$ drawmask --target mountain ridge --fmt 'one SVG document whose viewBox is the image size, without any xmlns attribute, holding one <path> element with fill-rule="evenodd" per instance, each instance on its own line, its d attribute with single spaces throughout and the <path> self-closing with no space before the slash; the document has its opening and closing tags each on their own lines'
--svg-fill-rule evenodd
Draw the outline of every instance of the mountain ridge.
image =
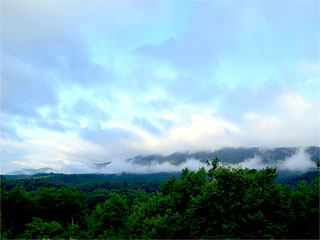
<svg viewBox="0 0 320 240">
<path fill-rule="evenodd" d="M 204 163 L 208 160 L 218 157 L 222 163 L 234 165 L 244 163 L 249 160 L 258 159 L 259 163 L 265 165 L 274 166 L 295 155 L 302 151 L 307 154 L 311 161 L 316 162 L 320 155 L 320 147 L 314 146 L 310 146 L 305 148 L 293 147 L 280 147 L 271 149 L 254 147 L 243 147 L 235 148 L 227 147 L 212 151 L 181 152 L 176 152 L 169 155 L 152 154 L 148 155 L 140 155 L 124 160 L 130 164 L 135 164 L 143 166 L 151 166 L 154 164 L 159 164 L 168 163 L 177 166 L 186 162 L 191 159 L 194 159 Z M 37 168 L 23 169 L 3 174 L 6 175 L 33 175 L 43 173 L 63 173 L 48 167 L 36 169 Z M 92 164 L 95 169 L 102 169 L 112 165 L 112 161 L 108 162 Z"/>
<path fill-rule="evenodd" d="M 41 168 L 35 169 L 36 168 L 23 169 L 15 171 L 10 172 L 5 174 L 6 175 L 30 175 L 28 176 L 44 173 L 59 173 L 58 171 L 48 167 L 43 167 L 45 168 Z"/>
<path fill-rule="evenodd" d="M 281 147 L 269 149 L 256 147 L 242 147 L 236 148 L 226 147 L 215 151 L 208 151 L 186 152 L 176 152 L 172 154 L 166 156 L 158 154 L 142 155 L 135 156 L 135 157 L 126 159 L 126 161 L 136 164 L 141 165 L 150 165 L 154 163 L 160 163 L 168 162 L 174 165 L 178 165 L 185 162 L 189 159 L 196 159 L 204 163 L 206 160 L 213 159 L 217 157 L 224 163 L 231 164 L 238 164 L 248 159 L 251 159 L 256 157 L 260 157 L 263 163 L 273 163 L 277 161 L 281 161 L 296 154 L 302 148 L 296 147 Z M 320 147 L 314 146 L 310 146 L 303 149 L 309 155 L 311 160 L 315 162 L 320 155 Z"/>
</svg>

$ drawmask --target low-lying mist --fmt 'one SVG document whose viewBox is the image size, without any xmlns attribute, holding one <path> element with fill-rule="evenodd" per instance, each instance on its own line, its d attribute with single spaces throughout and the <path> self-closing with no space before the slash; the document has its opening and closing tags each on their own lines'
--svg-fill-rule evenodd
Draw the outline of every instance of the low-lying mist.
<svg viewBox="0 0 320 240">
<path fill-rule="evenodd" d="M 236 165 L 240 166 L 243 168 L 256 169 L 260 169 L 268 167 L 276 168 L 277 170 L 295 172 L 304 172 L 316 168 L 316 163 L 311 160 L 310 156 L 307 152 L 306 154 L 305 148 L 299 148 L 297 152 L 293 155 L 284 159 L 285 160 L 278 160 L 271 163 L 265 163 L 261 157 L 260 156 L 256 156 L 253 158 L 249 158 L 244 161 L 241 163 Z"/>
<path fill-rule="evenodd" d="M 154 160 L 150 161 L 149 164 L 138 164 L 134 162 L 120 159 L 116 161 L 113 161 L 102 168 L 97 168 L 91 164 L 71 166 L 69 165 L 65 167 L 63 173 L 90 173 L 111 174 L 130 173 L 143 174 L 163 172 L 180 172 L 182 169 L 187 168 L 191 170 L 197 170 L 202 167 L 207 167 L 203 159 L 188 158 L 180 164 L 175 165 L 167 161 L 161 162 Z M 301 172 L 305 172 L 309 170 L 316 169 L 316 163 L 312 161 L 309 154 L 305 150 L 305 148 L 299 148 L 294 155 L 281 159 L 276 159 L 271 162 L 267 162 L 262 159 L 262 157 L 257 155 L 252 158 L 248 158 L 241 162 L 236 164 L 229 164 L 222 162 L 223 165 L 229 166 L 246 168 L 253 169 L 261 169 L 267 167 L 275 168 L 279 171 Z"/>
</svg>

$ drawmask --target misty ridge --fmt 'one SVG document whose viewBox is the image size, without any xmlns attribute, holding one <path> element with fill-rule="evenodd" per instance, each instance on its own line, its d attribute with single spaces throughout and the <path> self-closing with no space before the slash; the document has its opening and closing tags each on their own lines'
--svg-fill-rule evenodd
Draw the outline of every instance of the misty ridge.
<svg viewBox="0 0 320 240">
<path fill-rule="evenodd" d="M 135 173 L 139 174 L 148 173 L 171 172 L 180 172 L 185 168 L 192 170 L 197 170 L 202 167 L 206 167 L 206 161 L 214 159 L 217 157 L 221 160 L 221 163 L 227 166 L 238 167 L 253 169 L 260 169 L 268 167 L 275 168 L 279 171 L 300 172 L 298 173 L 305 172 L 309 170 L 313 170 L 317 168 L 316 160 L 320 155 L 320 147 L 314 146 L 308 147 L 294 147 L 290 148 L 286 147 L 276 148 L 259 148 L 255 147 L 249 148 L 224 148 L 214 151 L 182 152 L 176 152 L 170 155 L 159 155 L 155 154 L 151 155 L 141 155 L 123 160 L 119 160 L 94 164 L 82 169 L 69 169 L 70 172 L 79 172 L 112 174 L 123 173 Z"/>
<path fill-rule="evenodd" d="M 278 172 L 287 172 L 299 174 L 317 169 L 317 160 L 320 155 L 320 147 L 314 146 L 308 147 L 290 147 L 268 148 L 248 147 L 234 148 L 228 147 L 213 151 L 182 152 L 178 152 L 168 155 L 153 154 L 149 155 L 139 155 L 132 158 L 122 159 L 91 164 L 86 164 L 79 166 L 72 166 L 62 169 L 43 168 L 37 169 L 24 169 L 8 173 L 10 175 L 31 175 L 39 173 L 53 173 L 76 174 L 119 174 L 123 173 L 134 174 L 173 173 L 181 172 L 185 168 L 195 171 L 203 167 L 207 168 L 206 161 L 218 158 L 221 160 L 221 164 L 227 166 L 254 169 L 262 169 L 267 167 L 276 168 Z"/>
</svg>

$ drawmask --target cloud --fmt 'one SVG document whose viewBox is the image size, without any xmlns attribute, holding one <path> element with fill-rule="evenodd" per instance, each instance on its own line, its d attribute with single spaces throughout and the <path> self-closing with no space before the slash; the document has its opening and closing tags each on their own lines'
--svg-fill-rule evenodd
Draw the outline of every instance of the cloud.
<svg viewBox="0 0 320 240">
<path fill-rule="evenodd" d="M 47 119 L 39 119 L 41 120 L 37 120 L 35 124 L 39 127 L 55 131 L 64 132 L 66 132 L 68 128 L 68 127 L 61 123 L 61 122 L 53 120 Z"/>
<path fill-rule="evenodd" d="M 156 59 L 170 63 L 189 72 L 192 69 L 205 69 L 204 72 L 208 73 L 211 69 L 220 67 L 221 61 L 227 59 L 235 59 L 238 64 L 251 62 L 253 64 L 258 62 L 262 64 L 269 65 L 276 59 L 281 59 L 282 63 L 287 64 L 286 57 L 282 54 L 289 51 L 309 56 L 312 55 L 314 60 L 318 58 L 315 52 L 309 49 L 316 49 L 318 45 L 315 40 L 320 38 L 314 29 L 318 29 L 319 25 L 315 19 L 319 17 L 319 13 L 316 10 L 319 4 L 314 2 L 303 3 L 298 1 L 291 4 L 275 2 L 235 2 L 206 1 L 196 3 L 189 13 L 188 23 L 183 32 L 178 35 L 170 37 L 159 44 L 147 44 L 139 47 L 136 51 L 152 59 Z M 307 36 L 310 44 L 307 46 L 303 45 L 303 41 L 296 37 L 300 35 Z M 287 39 L 287 34 L 291 36 L 290 40 Z M 309 27 L 304 27 L 305 23 Z"/>
<path fill-rule="evenodd" d="M 243 168 L 256 169 L 260 169 L 268 167 L 276 168 L 279 171 L 301 172 L 305 172 L 309 170 L 316 169 L 316 163 L 311 160 L 310 156 L 307 152 L 306 154 L 305 148 L 299 148 L 297 152 L 291 156 L 287 157 L 283 160 L 279 159 L 275 159 L 275 160 L 276 161 L 267 163 L 263 161 L 263 160 L 260 156 L 256 156 L 253 158 L 247 159 L 242 162 L 243 163 L 236 164 L 236 166 L 240 166 Z"/>
<path fill-rule="evenodd" d="M 170 172 L 178 172 L 183 171 L 181 170 L 187 168 L 190 170 L 197 170 L 201 168 L 201 167 L 205 167 L 205 163 L 199 161 L 195 159 L 188 159 L 187 161 L 178 165 L 171 165 L 173 164 L 167 162 L 161 163 L 157 162 L 153 162 L 149 165 L 144 165 L 134 164 L 134 163 L 123 160 L 113 162 L 103 169 L 98 171 L 101 173 L 105 173 L 109 174 L 116 173 L 120 173 L 124 172 L 129 173 L 135 173 L 140 174 L 147 173 Z"/>
<path fill-rule="evenodd" d="M 167 154 L 178 151 L 211 150 L 226 146 L 296 146 L 317 145 L 319 141 L 320 107 L 318 92 L 319 59 L 316 50 L 319 42 L 318 3 L 314 2 L 299 3 L 253 2 L 244 3 L 232 2 L 118 2 L 110 1 L 104 2 L 18 1 L 4 1 L 1 11 L 2 29 L 1 40 L 1 108 L 2 148 L 11 145 L 4 152 L 3 161 L 6 168 L 14 168 L 24 164 L 44 167 L 46 158 L 52 159 L 47 164 L 71 170 L 72 162 L 76 161 L 74 169 L 84 168 L 92 162 L 115 161 L 141 154 L 158 153 Z M 65 149 L 64 145 L 71 145 L 72 151 Z"/>
<path fill-rule="evenodd" d="M 312 106 L 302 97 L 297 94 L 293 93 L 286 93 L 278 98 L 277 100 L 280 111 L 288 113 L 290 117 L 294 117 L 293 118 L 302 116 L 306 114 L 311 110 Z"/>
<path fill-rule="evenodd" d="M 21 169 L 20 166 L 18 166 L 14 164 L 15 161 L 26 162 L 28 161 L 26 156 L 32 151 L 25 142 L 22 142 L 12 141 L 12 139 L 8 139 L 2 138 L 0 141 L 1 146 L 0 151 L 1 158 L 0 165 L 0 170 L 1 174 L 12 171 L 16 170 Z"/>
<path fill-rule="evenodd" d="M 136 118 L 133 120 L 133 124 L 139 127 L 144 130 L 153 135 L 158 135 L 160 132 L 158 128 L 148 121 L 148 119 L 144 118 Z"/>
<path fill-rule="evenodd" d="M 227 122 L 222 119 L 217 118 L 209 114 L 203 115 L 199 115 L 195 114 L 195 115 L 180 118 L 178 115 L 175 121 L 176 125 L 167 131 L 162 132 L 162 134 L 158 136 L 151 135 L 146 132 L 136 132 L 141 136 L 141 140 L 138 144 L 134 143 L 135 147 L 144 153 L 163 153 L 168 154 L 177 151 L 183 151 L 187 150 L 191 151 L 198 150 L 204 150 L 222 147 L 228 145 L 233 146 L 239 143 L 233 138 L 239 131 L 237 127 L 231 123 Z"/>
<path fill-rule="evenodd" d="M 18 162 L 41 167 L 48 163 L 53 168 L 66 168 L 71 169 L 67 161 L 76 161 L 82 165 L 76 165 L 74 169 L 84 168 L 91 163 L 96 163 L 113 160 L 114 164 L 123 159 L 141 154 L 152 154 L 156 153 L 167 154 L 178 151 L 185 151 L 214 150 L 227 146 L 232 147 L 247 146 L 270 147 L 289 146 L 303 146 L 314 145 L 318 140 L 319 134 L 316 130 L 319 125 L 319 119 L 311 117 L 318 111 L 315 105 L 309 104 L 306 112 L 302 109 L 299 115 L 292 117 L 291 112 L 282 110 L 282 114 L 273 116 L 259 114 L 253 112 L 245 113 L 240 121 L 235 122 L 228 120 L 217 114 L 210 111 L 204 111 L 189 116 L 182 114 L 161 115 L 153 120 L 153 126 L 157 126 L 158 131 L 156 135 L 148 128 L 149 118 L 144 118 L 147 123 L 141 120 L 140 124 L 125 124 L 120 127 L 103 125 L 98 120 L 89 122 L 87 126 L 72 128 L 65 132 L 43 130 L 38 130 L 29 124 L 29 131 L 23 130 L 19 127 L 19 136 L 33 138 L 28 141 L 28 151 L 21 153 L 22 161 L 15 159 L 16 151 L 7 152 L 4 158 L 6 162 L 17 166 Z M 244 162 L 244 166 L 251 166 L 262 167 L 258 159 L 252 159 Z M 72 145 L 72 152 L 63 147 L 67 143 Z M 52 126 L 45 126 L 45 129 L 55 128 L 54 121 Z M 43 136 L 52 141 L 44 141 Z M 45 159 L 51 158 L 51 163 Z M 12 150 L 17 146 L 12 145 Z M 38 126 L 42 125 L 37 121 Z"/>
<path fill-rule="evenodd" d="M 168 62 L 173 65 L 186 70 L 198 68 L 203 69 L 209 66 L 214 67 L 216 63 L 217 54 L 223 49 L 224 45 L 222 39 L 226 39 L 229 37 L 229 33 L 235 33 L 240 31 L 236 16 L 239 16 L 238 11 L 234 11 L 234 8 L 228 8 L 217 2 L 204 2 L 196 4 L 196 5 L 189 14 L 189 20 L 188 28 L 183 32 L 177 36 L 171 37 L 162 42 L 161 44 L 155 45 L 146 44 L 137 48 L 137 52 L 138 52 L 153 59 L 158 59 L 162 61 Z M 225 22 L 222 28 L 221 26 L 221 21 Z"/>
<path fill-rule="evenodd" d="M 115 161 L 105 167 L 105 168 L 97 170 L 93 164 L 70 164 L 66 165 L 62 168 L 65 173 L 70 173 L 74 172 L 81 173 L 102 173 L 106 174 L 123 173 L 123 172 L 130 173 L 136 173 L 140 174 L 147 173 L 170 172 L 179 172 L 186 168 L 190 170 L 197 170 L 203 167 L 208 170 L 208 166 L 203 162 L 196 159 L 191 158 L 178 165 L 174 165 L 168 162 L 159 163 L 158 161 L 151 161 L 151 163 L 146 165 L 136 164 L 132 162 L 123 159 Z M 233 167 L 237 167 L 253 169 L 262 169 L 268 167 L 276 168 L 279 171 L 301 172 L 305 172 L 309 170 L 316 169 L 316 164 L 311 160 L 309 155 L 305 151 L 305 149 L 301 148 L 294 154 L 282 160 L 276 158 L 274 162 L 265 163 L 260 156 L 255 156 L 254 158 L 246 159 L 241 163 L 237 164 L 229 164 Z"/>
<path fill-rule="evenodd" d="M 6 116 L 2 116 L 1 118 L 0 125 L 0 134 L 1 138 L 0 139 L 2 139 L 10 141 L 23 141 L 23 140 L 19 135 L 15 126 L 13 126 L 10 124 L 8 124 L 10 118 Z"/>
<path fill-rule="evenodd" d="M 309 155 L 306 153 L 304 149 L 299 149 L 299 151 L 294 155 L 290 157 L 289 157 L 283 161 L 282 161 L 277 164 L 277 168 L 280 170 L 284 170 L 295 171 L 301 172 L 316 168 L 316 163 L 311 160 Z"/>
<path fill-rule="evenodd" d="M 134 135 L 130 132 L 124 129 L 120 128 L 101 128 L 101 126 L 97 125 L 94 126 L 85 128 L 79 131 L 80 135 L 80 137 L 86 140 L 94 142 L 99 144 L 103 144 L 115 142 L 123 140 L 127 141 L 128 140 L 133 140 L 135 139 Z"/>
<path fill-rule="evenodd" d="M 239 164 L 237 165 L 239 165 L 243 168 L 256 169 L 262 169 L 266 167 L 267 167 L 267 166 L 259 156 L 255 156 L 254 158 L 247 159 L 243 162 Z"/>
<path fill-rule="evenodd" d="M 94 63 L 88 46 L 86 42 L 81 36 L 81 14 L 86 12 L 83 3 L 75 8 L 72 1 L 67 3 L 52 1 L 37 2 L 23 1 L 18 2 L 10 1 L 5 1 L 2 6 L 2 42 L 1 42 L 3 53 L 1 57 L 4 61 L 10 59 L 9 66 L 10 68 L 6 70 L 12 77 L 5 81 L 12 82 L 11 78 L 16 78 L 19 83 L 23 83 L 26 74 L 33 70 L 32 82 L 36 82 L 37 85 L 32 84 L 28 89 L 41 89 L 32 97 L 44 95 L 50 97 L 48 87 L 53 94 L 60 90 L 59 87 L 67 87 L 67 85 L 75 83 L 86 86 L 102 81 L 106 81 L 110 77 L 105 70 L 98 65 Z M 29 68 L 22 72 L 13 70 L 20 65 L 24 65 Z M 45 102 L 43 98 L 39 98 L 35 103 L 37 104 Z M 27 88 L 22 85 L 19 90 L 24 92 Z M 15 89 L 16 95 L 20 95 L 17 89 Z M 11 88 L 9 93 L 14 92 Z"/>
<path fill-rule="evenodd" d="M 24 115 L 27 117 L 38 117 L 39 115 L 37 111 L 38 108 L 44 106 L 51 106 L 57 104 L 58 99 L 54 90 L 53 89 L 54 82 L 51 78 L 30 64 L 23 62 L 15 58 L 7 58 L 2 61 L 1 72 L 1 108 L 3 113 L 18 115 Z"/>
</svg>

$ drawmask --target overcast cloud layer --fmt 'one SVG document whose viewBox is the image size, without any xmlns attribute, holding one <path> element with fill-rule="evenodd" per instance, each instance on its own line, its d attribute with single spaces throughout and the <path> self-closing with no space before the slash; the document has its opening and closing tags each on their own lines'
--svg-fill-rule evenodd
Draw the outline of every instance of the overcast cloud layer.
<svg viewBox="0 0 320 240">
<path fill-rule="evenodd" d="M 51 167 L 55 169 L 80 172 L 92 164 L 110 161 L 116 162 L 135 155 L 152 153 L 169 154 L 176 151 L 214 150 L 224 146 L 292 147 L 319 146 L 320 127 L 320 67 L 319 54 L 320 30 L 319 1 L 79 1 L 9 1 L 3 0 L 1 6 L 1 173 L 23 168 Z"/>
</svg>

